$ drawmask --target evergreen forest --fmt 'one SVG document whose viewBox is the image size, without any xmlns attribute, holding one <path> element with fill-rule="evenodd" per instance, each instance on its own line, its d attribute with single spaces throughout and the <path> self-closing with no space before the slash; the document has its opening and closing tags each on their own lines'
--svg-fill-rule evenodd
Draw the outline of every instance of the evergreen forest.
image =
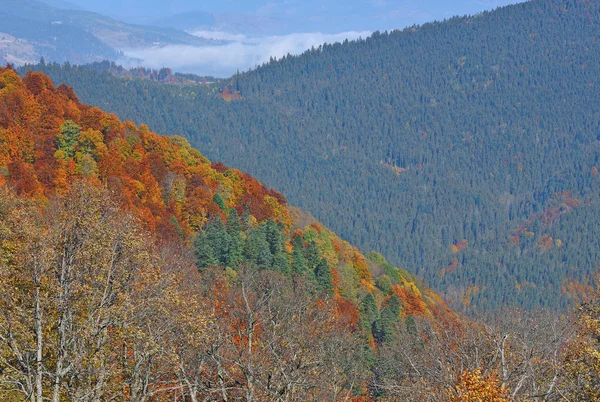
<svg viewBox="0 0 600 402">
<path fill-rule="evenodd" d="M 287 196 L 291 203 L 312 212 L 323 223 L 364 252 L 377 249 L 392 264 L 420 276 L 458 310 L 515 306 L 530 309 L 541 307 L 568 309 L 589 297 L 600 260 L 600 173 L 600 91 L 599 2 L 584 0 L 535 0 L 482 13 L 373 35 L 358 41 L 323 45 L 298 56 L 288 56 L 224 80 L 201 85 L 166 85 L 146 79 L 117 77 L 104 69 L 43 63 L 22 68 L 43 71 L 56 82 L 72 85 L 82 100 L 137 123 L 146 123 L 154 131 L 181 135 L 210 158 L 249 173 Z M 214 249 L 201 258 L 221 258 Z"/>
<path fill-rule="evenodd" d="M 165 136 L 81 102 L 70 86 L 57 86 L 44 73 L 30 72 L 22 78 L 9 67 L 0 70 L 0 399 L 7 402 L 82 401 L 334 401 L 474 401 L 507 402 L 511 400 L 599 400 L 600 362 L 598 357 L 600 305 L 597 291 L 568 316 L 549 310 L 507 310 L 470 319 L 454 311 L 419 278 L 388 263 L 382 255 L 374 252 L 364 255 L 303 210 L 290 206 L 283 195 L 238 170 L 207 159 L 181 136 Z"/>
</svg>

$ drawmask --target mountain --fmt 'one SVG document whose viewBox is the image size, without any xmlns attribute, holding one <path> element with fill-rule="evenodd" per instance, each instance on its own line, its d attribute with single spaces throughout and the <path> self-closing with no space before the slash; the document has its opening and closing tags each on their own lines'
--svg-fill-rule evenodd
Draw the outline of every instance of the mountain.
<svg viewBox="0 0 600 402">
<path fill-rule="evenodd" d="M 60 8 L 35 0 L 6 0 L 0 15 L 0 30 L 2 34 L 0 44 L 0 53 L 5 61 L 16 64 L 33 63 L 39 61 L 42 57 L 49 61 L 79 63 L 98 61 L 105 59 L 114 60 L 123 56 L 119 49 L 174 45 L 206 45 L 216 42 L 199 38 L 176 29 L 127 24 L 98 14 L 78 9 L 68 9 Z"/>
<path fill-rule="evenodd" d="M 174 88 L 143 81 L 124 81 L 74 66 L 37 66 L 56 81 L 71 84 L 86 101 L 160 131 L 183 135 L 210 157 L 251 172 L 263 182 L 282 190 L 294 204 L 306 209 L 362 250 L 379 249 L 392 263 L 424 277 L 429 285 L 452 301 L 455 308 L 502 306 L 569 308 L 591 290 L 590 280 L 597 272 L 600 261 L 597 218 L 600 211 L 598 168 L 600 148 L 597 81 L 600 55 L 596 45 L 599 3 L 582 0 L 533 1 L 484 13 L 385 33 L 376 33 L 364 40 L 323 46 L 296 57 L 286 57 L 209 87 Z"/>
<path fill-rule="evenodd" d="M 303 238 L 306 247 L 318 246 L 316 250 L 305 250 L 313 268 L 324 257 L 332 269 L 333 276 L 341 278 L 335 283 L 339 293 L 350 295 L 356 303 L 363 291 L 376 292 L 375 281 L 382 276 L 391 276 L 392 285 L 402 284 L 415 291 L 424 307 L 420 314 L 429 314 L 426 307 L 446 309 L 438 296 L 422 286 L 407 272 L 390 266 L 380 255 L 371 254 L 369 259 L 302 210 L 289 207 L 284 196 L 260 183 L 249 175 L 217 163 L 211 163 L 181 137 L 164 137 L 150 132 L 145 124 L 139 127 L 130 122 L 121 122 L 114 115 L 106 114 L 95 107 L 81 104 L 70 88 L 62 85 L 56 89 L 47 76 L 40 73 L 27 74 L 21 82 L 14 70 L 6 69 L 2 71 L 2 151 L 0 155 L 1 183 L 8 186 L 18 195 L 44 199 L 68 192 L 71 183 L 81 177 L 103 186 L 118 195 L 123 207 L 139 216 L 145 227 L 166 239 L 184 238 L 210 227 L 214 222 L 227 221 L 231 213 L 250 221 L 242 225 L 248 229 L 270 222 L 279 236 L 292 236 L 287 240 L 283 237 L 280 245 L 271 245 L 271 251 L 280 246 L 282 254 L 292 239 Z M 273 255 L 265 258 L 275 265 L 275 259 L 288 257 Z M 284 273 L 292 268 L 280 261 Z M 375 274 L 366 267 L 370 264 L 380 272 Z M 12 106 L 17 102 L 18 111 Z M 245 232 L 243 238 L 252 235 Z"/>
<path fill-rule="evenodd" d="M 154 21 L 152 25 L 156 26 L 173 28 L 187 31 L 196 29 L 202 26 L 210 26 L 214 25 L 216 21 L 214 16 L 209 13 L 201 11 L 188 11 L 190 12 L 180 13 L 163 17 Z"/>
<path fill-rule="evenodd" d="M 0 73 L 0 309 L 0 399 L 10 402 L 24 400 L 135 400 L 180 401 L 210 399 L 317 401 L 328 400 L 485 401 L 530 400 L 544 394 L 544 400 L 595 400 L 597 393 L 598 300 L 584 304 L 574 322 L 554 312 L 505 310 L 494 319 L 476 323 L 454 313 L 421 280 L 389 264 L 374 251 L 365 256 L 303 210 L 289 206 L 284 196 L 236 169 L 209 161 L 179 136 L 166 137 L 80 102 L 70 86 L 56 87 L 44 73 L 27 73 L 22 80 L 12 68 L 1 68 Z"/>
<path fill-rule="evenodd" d="M 85 10 L 85 8 L 71 2 L 63 0 L 41 0 L 45 3 L 53 7 L 65 9 L 70 10 Z"/>
<path fill-rule="evenodd" d="M 365 256 L 302 210 L 288 206 L 285 197 L 242 172 L 208 160 L 182 138 L 159 136 L 148 129 L 79 102 L 72 89 L 64 85 L 56 88 L 45 74 L 29 73 L 21 80 L 13 69 L 0 69 L 0 234 L 0 282 L 12 290 L 2 289 L 2 310 L 30 307 L 29 274 L 49 278 L 44 298 L 47 326 L 52 327 L 53 314 L 66 308 L 69 299 L 58 295 L 73 292 L 73 297 L 95 300 L 96 276 L 108 275 L 106 281 L 125 281 L 117 288 L 103 292 L 124 292 L 126 286 L 151 286 L 134 281 L 159 281 L 167 290 L 153 289 L 157 301 L 177 310 L 178 297 L 194 300 L 206 291 L 205 303 L 222 303 L 232 311 L 245 307 L 237 298 L 256 291 L 255 314 L 272 314 L 273 310 L 262 310 L 260 288 L 278 292 L 269 298 L 268 309 L 283 308 L 269 303 L 298 303 L 289 320 L 300 315 L 310 323 L 310 314 L 315 314 L 317 334 L 335 345 L 352 341 L 355 352 L 345 351 L 337 357 L 353 358 L 363 382 L 366 371 L 361 360 L 373 355 L 375 342 L 382 347 L 396 340 L 405 320 L 435 324 L 436 320 L 459 321 L 440 298 L 409 273 L 391 266 L 377 252 Z M 49 265 L 37 272 L 27 250 L 37 248 L 48 254 L 43 261 Z M 69 314 L 83 314 L 75 325 L 95 319 L 88 307 L 79 308 L 75 298 Z M 53 270 L 60 259 L 70 279 L 54 281 Z M 12 378 L 32 374 L 1 366 L 0 377 Z M 9 331 L 19 322 L 0 320 L 0 332 Z M 111 302 L 121 306 L 113 297 L 138 297 L 131 293 L 114 294 Z M 345 388 L 350 380 L 345 372 L 340 378 Z M 311 349 L 314 341 L 303 346 L 283 345 Z M 297 329 L 305 337 L 309 328 Z M 25 301 L 14 304 L 13 295 Z M 13 353 L 1 348 L 3 356 Z M 103 315 L 102 301 L 97 314 Z M 231 340 L 229 333 L 218 336 Z M 65 396 L 76 391 L 64 389 Z M 225 325 L 223 332 L 235 330 Z M 102 343 L 113 337 L 107 333 Z M 64 353 L 80 353 L 70 349 Z M 225 369 L 235 371 L 235 365 Z"/>
</svg>

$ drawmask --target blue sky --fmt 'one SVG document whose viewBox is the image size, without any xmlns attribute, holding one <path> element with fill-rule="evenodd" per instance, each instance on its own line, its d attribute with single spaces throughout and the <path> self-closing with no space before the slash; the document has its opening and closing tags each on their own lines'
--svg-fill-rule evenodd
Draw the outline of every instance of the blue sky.
<svg viewBox="0 0 600 402">
<path fill-rule="evenodd" d="M 278 24 L 278 32 L 272 33 L 312 32 L 316 30 L 325 33 L 335 33 L 351 30 L 356 31 L 393 29 L 451 17 L 457 15 L 471 14 L 518 2 L 514 0 L 344 0 L 223 0 L 216 1 L 176 0 L 70 0 L 69 1 L 90 10 L 137 22 L 150 22 L 166 15 L 196 10 L 219 14 L 236 13 L 272 20 L 274 24 Z"/>
<path fill-rule="evenodd" d="M 278 58 L 288 54 L 297 54 L 325 42 L 329 43 L 368 36 L 371 32 L 398 29 L 417 24 L 449 18 L 458 15 L 472 14 L 519 2 L 515 0 L 303 0 L 214 0 L 207 1 L 188 0 L 44 0 L 48 2 L 66 2 L 128 22 L 150 24 L 169 16 L 194 11 L 204 11 L 212 24 L 196 27 L 187 31 L 201 37 L 228 40 L 223 46 L 198 47 L 176 46 L 139 49 L 122 49 L 127 56 L 121 63 L 128 66 L 140 65 L 153 68 L 168 67 L 178 71 L 223 77 L 253 68 L 274 57 Z"/>
</svg>

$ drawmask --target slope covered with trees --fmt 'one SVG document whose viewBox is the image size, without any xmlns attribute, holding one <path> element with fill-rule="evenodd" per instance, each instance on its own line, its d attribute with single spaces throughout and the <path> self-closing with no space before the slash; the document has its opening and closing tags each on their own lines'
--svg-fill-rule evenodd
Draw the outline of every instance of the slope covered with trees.
<svg viewBox="0 0 600 402">
<path fill-rule="evenodd" d="M 511 399 L 555 400 L 597 398 L 598 299 L 583 306 L 576 322 L 551 312 L 522 313 L 511 311 L 480 325 L 452 313 L 439 297 L 406 272 L 391 266 L 376 252 L 365 256 L 303 211 L 289 206 L 282 195 L 234 169 L 209 161 L 179 137 L 164 137 L 79 102 L 72 89 L 63 85 L 57 87 L 42 73 L 30 73 L 21 80 L 13 69 L 0 69 L 0 399 L 8 401 L 171 401 L 228 400 L 261 401 L 475 400 L 504 401 Z"/>
<path fill-rule="evenodd" d="M 536 0 L 488 12 L 388 33 L 376 33 L 362 41 L 322 46 L 297 57 L 287 57 L 209 87 L 175 88 L 137 80 L 119 80 L 107 74 L 96 74 L 83 67 L 50 65 L 33 67 L 45 71 L 55 80 L 73 85 L 85 100 L 135 121 L 144 121 L 158 131 L 182 134 L 211 157 L 250 172 L 262 181 L 283 191 L 295 204 L 312 211 L 319 219 L 362 250 L 379 249 L 392 263 L 424 277 L 431 286 L 455 302 L 490 307 L 502 305 L 568 307 L 577 302 L 580 295 L 590 290 L 589 281 L 598 268 L 599 160 L 598 80 L 600 55 L 597 43 L 600 3 L 586 0 Z"/>
<path fill-rule="evenodd" d="M 171 400 L 179 392 L 192 396 L 218 394 L 265 400 L 292 393 L 296 399 L 313 400 L 367 392 L 367 356 L 374 354 L 374 342 L 385 344 L 398 335 L 396 327 L 408 320 L 455 317 L 436 294 L 420 285 L 410 274 L 389 265 L 377 254 L 366 257 L 304 212 L 289 207 L 284 197 L 247 175 L 218 163 L 212 164 L 181 137 L 164 137 L 79 102 L 69 86 L 55 87 L 46 75 L 31 72 L 21 80 L 13 69 L 0 69 L 0 322 L 0 396 L 10 400 L 119 399 L 140 401 L 160 396 Z"/>
</svg>

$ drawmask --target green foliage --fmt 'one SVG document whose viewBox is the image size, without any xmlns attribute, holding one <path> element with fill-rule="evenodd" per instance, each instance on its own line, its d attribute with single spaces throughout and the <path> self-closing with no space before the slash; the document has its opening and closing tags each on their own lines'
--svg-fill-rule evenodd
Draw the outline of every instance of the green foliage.
<svg viewBox="0 0 600 402">
<path fill-rule="evenodd" d="M 417 335 L 417 328 L 415 319 L 411 316 L 407 316 L 405 321 L 407 332 L 412 335 Z"/>
<path fill-rule="evenodd" d="M 372 329 L 375 322 L 380 318 L 379 313 L 376 302 L 371 293 L 367 293 L 359 305 L 360 323 L 361 328 L 367 333 L 371 334 Z"/>
<path fill-rule="evenodd" d="M 285 275 L 290 274 L 291 270 L 290 266 L 289 255 L 284 252 L 277 252 L 273 257 L 272 269 Z"/>
<path fill-rule="evenodd" d="M 302 236 L 296 235 L 292 241 L 292 273 L 302 275 L 309 272 L 307 261 L 305 257 L 304 242 Z"/>
<path fill-rule="evenodd" d="M 461 292 L 470 287 L 479 291 L 469 293 L 472 305 L 491 306 L 514 304 L 529 308 L 542 306 L 566 308 L 576 303 L 576 296 L 563 297 L 563 284 L 575 281 L 584 284 L 600 261 L 600 220 L 600 178 L 591 174 L 600 162 L 597 148 L 600 94 L 595 84 L 600 73 L 600 48 L 596 43 L 600 3 L 587 1 L 536 0 L 477 15 L 386 33 L 377 32 L 362 41 L 322 46 L 295 57 L 286 57 L 214 85 L 183 88 L 161 85 L 145 80 L 123 80 L 80 66 L 35 65 L 56 80 L 74 86 L 81 98 L 133 121 L 145 121 L 160 132 L 179 132 L 211 158 L 251 172 L 263 182 L 285 193 L 290 202 L 310 211 L 340 235 L 363 250 L 380 249 L 392 264 L 424 277 L 433 288 L 462 300 Z M 236 87 L 243 99 L 226 103 L 216 95 L 227 85 Z M 562 193 L 568 190 L 582 203 L 578 208 L 566 206 Z M 537 247 L 545 234 L 563 246 Z M 453 253 L 452 246 L 465 239 L 469 245 Z M 393 283 L 399 279 L 385 269 Z"/>
<path fill-rule="evenodd" d="M 222 197 L 222 196 L 217 193 L 215 193 L 215 194 L 213 197 L 213 202 L 214 202 L 218 205 L 220 209 L 224 211 L 227 209 L 226 206 L 225 200 Z"/>
<path fill-rule="evenodd" d="M 313 241 L 309 241 L 306 250 L 306 258 L 309 269 L 314 270 L 315 270 L 321 261 L 320 253 L 319 253 L 317 244 Z"/>
<path fill-rule="evenodd" d="M 314 285 L 318 291 L 328 294 L 333 294 L 333 284 L 331 270 L 325 259 L 321 257 L 318 250 L 314 249 L 315 254 L 314 258 L 318 258 L 319 262 L 315 268 L 314 277 L 306 262 L 304 243 L 301 236 L 296 236 L 293 241 L 292 253 L 286 253 L 286 239 L 283 226 L 271 218 L 254 227 L 248 223 L 250 215 L 247 211 L 240 219 L 236 210 L 231 208 L 225 223 L 218 216 L 211 218 L 203 229 L 198 232 L 194 238 L 193 247 L 196 264 L 199 270 L 203 270 L 209 267 L 221 266 L 236 270 L 244 263 L 262 270 L 272 270 L 288 276 L 292 273 L 299 275 L 309 275 L 309 278 L 316 278 Z"/>
<path fill-rule="evenodd" d="M 391 293 L 393 284 L 389 277 L 386 275 L 384 275 L 376 279 L 375 284 L 384 294 L 389 294 Z"/>
<path fill-rule="evenodd" d="M 316 266 L 314 270 L 314 275 L 316 279 L 317 286 L 317 290 L 324 292 L 328 294 L 333 294 L 333 283 L 331 269 L 325 258 L 321 258 L 319 262 Z"/>
<path fill-rule="evenodd" d="M 246 240 L 244 250 L 244 256 L 246 260 L 253 263 L 262 268 L 271 267 L 273 262 L 273 256 L 270 251 L 269 243 L 266 239 L 265 232 L 262 227 L 261 228 L 251 229 Z"/>
<path fill-rule="evenodd" d="M 76 124 L 71 120 L 67 120 L 60 128 L 60 132 L 57 136 L 56 143 L 58 150 L 63 152 L 65 158 L 72 158 L 75 153 L 75 147 L 77 143 L 81 130 L 80 126 Z"/>
<path fill-rule="evenodd" d="M 243 249 L 242 226 L 237 212 L 233 207 L 229 213 L 226 224 L 226 230 L 229 237 L 229 253 L 227 256 L 227 265 L 230 267 L 236 267 L 243 259 Z"/>
<path fill-rule="evenodd" d="M 269 218 L 264 225 L 265 237 L 269 245 L 269 249 L 272 255 L 275 255 L 283 251 L 283 243 L 282 228 L 271 218 Z"/>
<path fill-rule="evenodd" d="M 397 334 L 396 325 L 399 320 L 399 315 L 401 311 L 401 303 L 398 297 L 394 294 L 389 299 L 386 304 L 382 309 L 380 313 L 380 318 L 373 324 L 373 336 L 378 343 L 389 343 L 396 340 Z"/>
<path fill-rule="evenodd" d="M 218 261 L 214 254 L 213 245 L 209 242 L 207 234 L 203 231 L 199 231 L 195 236 L 193 244 L 193 248 L 196 266 L 201 270 L 203 270 L 209 267 L 218 265 Z"/>
</svg>

